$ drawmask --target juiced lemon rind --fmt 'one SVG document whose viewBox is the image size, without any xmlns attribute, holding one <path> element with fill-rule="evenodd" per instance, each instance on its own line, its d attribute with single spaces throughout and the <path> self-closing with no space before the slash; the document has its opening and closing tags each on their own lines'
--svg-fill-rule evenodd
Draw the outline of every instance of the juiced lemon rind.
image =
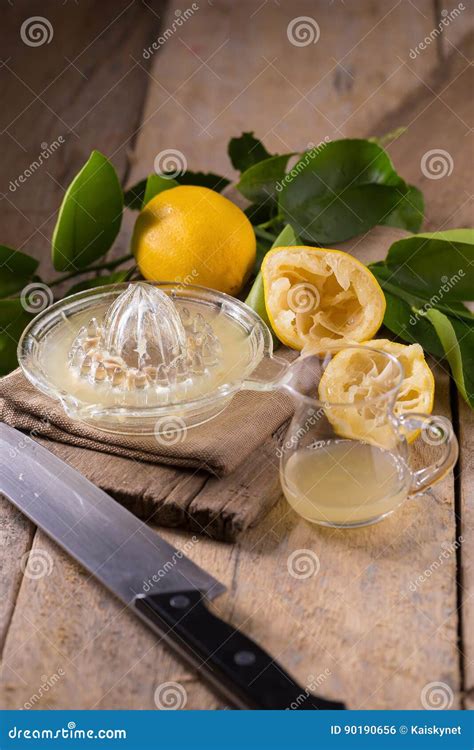
<svg viewBox="0 0 474 750">
<path fill-rule="evenodd" d="M 305 353 L 322 353 L 336 346 L 359 342 L 374 335 L 382 323 L 386 304 L 383 292 L 376 279 L 366 266 L 351 255 L 342 251 L 304 246 L 277 247 L 268 252 L 263 261 L 262 268 L 266 309 L 274 332 L 283 343 Z"/>
<path fill-rule="evenodd" d="M 365 358 L 362 349 L 348 349 L 337 353 L 327 366 L 320 381 L 318 392 L 319 398 L 328 404 L 348 404 L 348 406 L 326 407 L 326 416 L 338 434 L 347 438 L 361 440 L 390 448 L 394 440 L 395 432 L 389 418 L 390 392 L 397 387 L 397 374 L 386 360 L 377 361 L 376 354 L 369 353 Z M 434 399 L 434 377 L 425 360 L 422 347 L 417 344 L 406 345 L 383 339 L 374 339 L 360 343 L 361 345 L 394 355 L 402 365 L 404 373 L 393 408 L 395 416 L 412 413 L 431 413 Z M 409 443 L 419 435 L 419 429 L 405 434 Z"/>
</svg>

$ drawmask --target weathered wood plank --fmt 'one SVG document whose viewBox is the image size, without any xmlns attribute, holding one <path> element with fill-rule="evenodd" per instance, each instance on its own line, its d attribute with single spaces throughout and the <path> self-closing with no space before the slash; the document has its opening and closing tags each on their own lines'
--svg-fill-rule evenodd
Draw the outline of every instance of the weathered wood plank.
<svg viewBox="0 0 474 750">
<path fill-rule="evenodd" d="M 473 86 L 472 68 L 468 66 L 474 50 L 474 38 L 468 19 L 463 18 L 465 37 L 455 40 L 451 37 L 453 26 L 449 26 L 442 38 L 445 45 L 443 62 L 431 77 L 421 85 L 419 95 L 409 97 L 399 110 L 388 117 L 377 128 L 377 132 L 384 132 L 400 121 L 409 124 L 409 129 L 389 149 L 402 174 L 423 188 L 426 204 L 427 227 L 433 230 L 455 227 L 472 226 L 472 199 L 474 184 L 470 157 L 474 149 L 472 125 L 474 110 L 473 98 L 465 95 Z M 474 691 L 473 650 L 474 613 L 473 602 L 474 583 L 472 554 L 474 535 L 473 496 L 474 476 L 473 449 L 474 422 L 471 411 L 458 395 L 452 383 L 453 399 L 458 402 L 455 417 L 458 424 L 460 451 L 460 460 L 455 472 L 457 477 L 456 489 L 459 494 L 455 504 L 455 539 L 461 543 L 457 554 L 458 606 L 459 657 L 466 707 L 472 708 Z M 422 174 L 421 163 L 424 155 L 434 150 L 436 162 Z"/>
<path fill-rule="evenodd" d="M 100 150 L 112 159 L 121 177 L 125 179 L 128 172 L 128 159 L 140 121 L 143 101 L 148 82 L 145 70 L 148 64 L 140 55 L 158 32 L 163 3 L 157 0 L 144 4 L 129 0 L 96 4 L 93 0 L 70 4 L 32 0 L 27 7 L 12 3 L 5 8 L 2 19 L 4 26 L 0 88 L 2 107 L 0 119 L 0 142 L 2 153 L 0 180 L 3 199 L 0 203 L 1 242 L 41 258 L 46 280 L 51 278 L 50 256 L 50 239 L 58 209 L 67 185 L 94 148 Z M 30 46 L 21 40 L 22 23 L 34 16 L 45 17 L 53 30 L 44 32 L 51 41 L 40 46 Z M 42 143 L 51 146 L 54 142 L 53 151 L 41 160 Z M 143 69 L 134 62 L 133 57 L 140 58 Z M 20 178 L 27 169 L 26 178 Z"/>
<path fill-rule="evenodd" d="M 420 187 L 425 197 L 425 229 L 431 230 L 472 225 L 472 180 L 469 157 L 474 147 L 472 128 L 474 109 L 473 99 L 465 93 L 472 89 L 473 81 L 472 69 L 466 61 L 471 58 L 474 50 L 474 33 L 465 25 L 466 35 L 450 53 L 448 58 L 434 71 L 433 75 L 421 77 L 413 61 L 406 64 L 416 75 L 419 85 L 418 90 L 408 97 L 403 105 L 376 125 L 375 132 L 379 134 L 389 131 L 398 124 L 407 126 L 407 131 L 394 141 L 388 149 L 394 161 L 404 178 Z"/>
<path fill-rule="evenodd" d="M 474 414 L 460 398 L 459 403 L 459 440 L 462 447 L 461 456 L 458 468 L 459 483 L 458 526 L 459 533 L 458 538 L 462 537 L 459 555 L 461 567 L 459 574 L 459 603 L 462 608 L 462 641 L 460 645 L 460 656 L 462 661 L 464 673 L 464 689 L 465 709 L 474 710 L 474 644 L 472 635 L 474 628 L 474 512 Z"/>
<path fill-rule="evenodd" d="M 1 112 L 0 141 L 2 152 L 0 171 L 3 198 L 0 202 L 1 243 L 29 252 L 41 260 L 47 278 L 52 277 L 49 261 L 51 231 L 65 187 L 93 148 L 101 149 L 112 158 L 122 178 L 126 180 L 129 153 L 140 121 L 142 104 L 148 83 L 145 73 L 134 64 L 129 55 L 139 54 L 158 30 L 160 20 L 154 15 L 164 3 L 152 1 L 148 6 L 125 0 L 115 3 L 86 3 L 67 5 L 33 0 L 26 8 L 11 4 L 3 12 L 2 21 L 4 28 L 0 82 Z M 30 547 L 34 528 L 2 498 L 0 516 L 0 567 L 3 573 L 0 582 L 0 648 L 1 652 L 21 580 L 20 559 Z M 51 24 L 53 36 L 49 44 L 35 47 L 23 43 L 20 31 L 24 20 L 35 15 L 46 17 Z M 50 144 L 61 136 L 64 141 L 45 160 L 19 183 L 19 178 L 39 156 L 43 143 Z"/>
<path fill-rule="evenodd" d="M 353 531 L 340 531 L 316 527 L 296 518 L 283 499 L 267 520 L 242 539 L 235 589 L 237 606 L 236 621 L 251 612 L 250 628 L 255 636 L 265 632 L 265 640 L 305 686 L 321 674 L 319 692 L 346 700 L 351 709 L 422 708 L 420 693 L 427 683 L 442 680 L 454 691 L 456 707 L 459 703 L 459 671 L 456 655 L 456 621 L 455 554 L 442 555 L 454 539 L 452 477 L 447 477 L 432 493 L 407 502 L 395 515 L 375 526 Z M 297 550 L 304 556 L 316 554 L 321 565 L 317 574 L 301 580 L 291 577 L 288 568 L 289 556 Z M 449 415 L 448 379 L 442 372 L 437 374 L 437 412 Z M 441 557 L 442 565 L 425 574 Z"/>
<path fill-rule="evenodd" d="M 163 681 L 179 681 L 188 692 L 187 708 L 214 708 L 220 705 L 213 694 L 202 686 L 196 695 L 193 688 L 196 676 L 175 660 L 168 648 L 160 644 L 158 639 L 85 571 L 78 566 L 41 532 L 37 532 L 31 552 L 32 559 L 48 560 L 44 570 L 50 573 L 35 580 L 25 576 L 7 639 L 0 675 L 2 708 L 29 708 L 54 709 L 63 708 L 88 709 L 155 709 L 154 691 Z M 202 539 L 193 547 L 186 546 L 187 553 L 191 558 L 200 547 L 207 548 L 205 554 L 209 561 L 214 560 L 216 573 L 222 581 L 230 583 L 234 552 L 228 545 L 216 556 L 210 542 Z M 182 536 L 181 548 L 190 538 Z M 180 538 L 175 534 L 173 540 L 176 545 Z"/>
<path fill-rule="evenodd" d="M 23 556 L 30 549 L 34 533 L 34 528 L 23 515 L 18 512 L 7 500 L 0 496 L 0 568 L 2 572 L 0 579 L 0 656 L 2 651 L 17 596 L 23 575 L 20 563 Z"/>
</svg>

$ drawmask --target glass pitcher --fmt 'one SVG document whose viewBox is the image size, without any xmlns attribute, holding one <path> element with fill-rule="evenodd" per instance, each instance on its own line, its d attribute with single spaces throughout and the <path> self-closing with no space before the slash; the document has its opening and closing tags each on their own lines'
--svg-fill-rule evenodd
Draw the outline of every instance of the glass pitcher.
<svg viewBox="0 0 474 750">
<path fill-rule="evenodd" d="M 334 350 L 324 357 L 312 356 L 297 359 L 287 371 L 280 385 L 291 393 L 295 402 L 295 412 L 285 437 L 279 449 L 281 482 L 284 494 L 292 508 L 308 521 L 331 527 L 356 527 L 375 523 L 390 514 L 408 498 L 426 490 L 445 476 L 457 461 L 458 447 L 450 421 L 443 417 L 419 413 L 399 414 L 396 400 L 403 378 L 403 367 L 393 355 L 363 345 Z M 438 456 L 430 465 L 414 470 L 408 465 L 409 442 L 422 439 Z"/>
</svg>

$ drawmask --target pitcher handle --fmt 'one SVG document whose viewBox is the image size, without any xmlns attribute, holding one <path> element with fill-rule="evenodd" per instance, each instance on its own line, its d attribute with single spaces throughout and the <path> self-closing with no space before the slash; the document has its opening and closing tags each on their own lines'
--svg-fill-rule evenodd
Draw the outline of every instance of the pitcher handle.
<svg viewBox="0 0 474 750">
<path fill-rule="evenodd" d="M 439 459 L 428 466 L 412 472 L 413 480 L 408 496 L 413 496 L 426 490 L 442 479 L 454 466 L 458 457 L 458 442 L 453 430 L 451 423 L 448 419 L 442 416 L 419 413 L 411 413 L 397 417 L 398 424 L 406 431 L 421 430 L 421 437 L 428 445 L 437 446 L 444 446 L 443 452 Z"/>
</svg>

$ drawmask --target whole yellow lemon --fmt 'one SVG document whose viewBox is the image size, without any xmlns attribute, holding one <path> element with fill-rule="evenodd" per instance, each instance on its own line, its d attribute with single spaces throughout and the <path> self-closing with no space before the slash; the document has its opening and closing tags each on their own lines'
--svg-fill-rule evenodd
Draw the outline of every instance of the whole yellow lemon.
<svg viewBox="0 0 474 750">
<path fill-rule="evenodd" d="M 203 187 L 193 186 L 178 186 L 158 194 L 142 210 L 135 224 L 132 240 L 132 249 L 141 273 L 147 280 L 162 281 L 176 281 L 201 285 L 234 295 L 241 290 L 253 267 L 256 256 L 256 244 L 255 235 L 251 224 L 241 209 L 217 192 Z"/>
</svg>

